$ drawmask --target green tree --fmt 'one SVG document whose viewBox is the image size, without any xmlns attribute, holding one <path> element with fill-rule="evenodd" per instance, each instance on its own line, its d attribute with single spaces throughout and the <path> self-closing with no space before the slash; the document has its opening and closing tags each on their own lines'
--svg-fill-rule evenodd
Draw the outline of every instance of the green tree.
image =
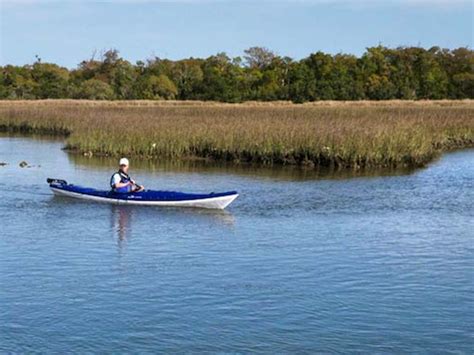
<svg viewBox="0 0 474 355">
<path fill-rule="evenodd" d="M 445 72 L 436 60 L 436 55 L 439 50 L 436 46 L 427 51 L 423 49 L 418 49 L 416 58 L 413 64 L 415 76 L 418 80 L 417 98 L 424 99 L 438 99 L 446 97 L 448 89 L 448 79 Z"/>
<path fill-rule="evenodd" d="M 81 99 L 102 100 L 111 100 L 115 98 L 114 91 L 110 85 L 102 81 L 95 79 L 89 79 L 80 84 L 80 87 L 74 97 Z"/>
<path fill-rule="evenodd" d="M 31 77 L 36 83 L 34 91 L 35 97 L 41 99 L 51 99 L 64 98 L 68 96 L 68 91 L 69 71 L 65 68 L 57 66 L 59 65 L 48 63 L 42 63 L 38 61 L 33 66 L 31 70 Z"/>
<path fill-rule="evenodd" d="M 244 71 L 240 66 L 234 65 L 229 57 L 224 53 L 220 53 L 206 59 L 202 66 L 203 76 L 203 80 L 199 88 L 199 94 L 198 98 L 206 100 L 214 100 L 228 102 L 239 102 L 243 100 L 242 89 L 242 85 L 245 81 Z"/>
<path fill-rule="evenodd" d="M 31 75 L 31 66 L 27 65 L 21 67 L 17 66 L 8 65 L 3 68 L 2 74 L 3 80 L 3 95 L 5 95 L 5 98 L 12 99 L 36 99 L 35 93 L 38 84 L 34 80 Z"/>
<path fill-rule="evenodd" d="M 449 81 L 448 88 L 448 97 L 456 99 L 474 98 L 474 51 L 467 48 L 459 48 L 451 51 L 447 50 L 442 50 L 437 53 L 437 59 L 441 66 L 446 72 Z"/>
<path fill-rule="evenodd" d="M 187 100 L 195 98 L 196 92 L 198 88 L 202 83 L 204 75 L 201 66 L 202 60 L 197 60 L 190 58 L 192 59 L 183 60 L 176 62 L 172 70 L 172 74 L 173 82 L 177 84 L 178 94 L 178 98 L 182 100 Z"/>
<path fill-rule="evenodd" d="M 392 66 L 389 57 L 387 48 L 380 46 L 368 48 L 366 53 L 361 57 L 361 67 L 365 81 L 365 89 L 366 95 L 369 99 L 380 100 L 392 99 L 396 97 L 396 88 L 390 79 L 392 70 Z"/>
<path fill-rule="evenodd" d="M 109 76 L 110 78 L 110 84 L 115 92 L 115 96 L 119 99 L 133 99 L 134 97 L 133 86 L 136 79 L 136 72 L 133 66 L 127 61 L 121 59 L 116 62 L 110 70 Z"/>
<path fill-rule="evenodd" d="M 300 62 L 295 62 L 290 66 L 289 75 L 288 73 L 289 81 L 289 99 L 295 102 L 300 103 L 308 101 L 313 101 L 317 98 L 315 97 L 316 89 L 316 81 L 314 73 L 304 60 Z"/>
<path fill-rule="evenodd" d="M 453 96 L 456 98 L 461 99 L 474 98 L 474 72 L 466 72 L 453 75 L 452 80 L 453 85 L 455 94 Z"/>
<path fill-rule="evenodd" d="M 142 94 L 142 98 L 147 99 L 175 99 L 178 91 L 174 83 L 164 74 L 158 75 L 160 76 L 152 75 L 146 78 L 142 86 L 143 90 Z"/>
<path fill-rule="evenodd" d="M 390 80 L 393 84 L 395 88 L 395 99 L 416 99 L 417 92 L 419 84 L 414 72 L 413 65 L 414 58 L 416 58 L 417 54 L 412 52 L 412 48 L 400 48 L 393 50 L 388 50 L 386 54 L 391 65 Z"/>
<path fill-rule="evenodd" d="M 369 49 L 360 57 L 340 53 L 332 55 L 319 51 L 297 61 L 287 57 L 281 57 L 263 47 L 251 47 L 245 51 L 243 59 L 239 57 L 231 58 L 223 52 L 205 59 L 191 58 L 175 61 L 155 57 L 146 61 L 137 61 L 135 65 L 121 58 L 117 50 L 109 49 L 96 59 L 95 53 L 90 59 L 83 61 L 72 71 L 52 63 L 42 63 L 39 57 L 32 65 L 17 66 L 7 65 L 0 68 L 0 98 L 9 99 L 82 98 L 113 99 L 158 99 L 213 100 L 229 102 L 240 102 L 246 100 L 290 100 L 301 102 L 318 100 L 401 99 L 437 99 L 450 98 L 455 99 L 474 98 L 474 51 L 463 47 L 452 50 L 435 47 L 430 48 L 410 47 L 388 48 L 380 45 Z"/>
</svg>

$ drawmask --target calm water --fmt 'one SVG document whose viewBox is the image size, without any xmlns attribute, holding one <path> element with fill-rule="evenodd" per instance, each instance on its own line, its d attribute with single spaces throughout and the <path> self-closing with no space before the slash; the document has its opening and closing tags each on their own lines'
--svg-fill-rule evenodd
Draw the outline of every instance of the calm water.
<svg viewBox="0 0 474 355">
<path fill-rule="evenodd" d="M 338 179 L 305 172 L 262 169 L 258 175 L 253 168 L 200 168 L 150 164 L 132 171 L 135 178 L 151 188 L 199 191 L 239 190 L 242 194 L 226 212 L 101 205 L 53 197 L 45 183 L 46 177 L 59 177 L 78 184 L 107 188 L 109 178 L 114 169 L 114 161 L 86 159 L 61 152 L 62 141 L 0 137 L 0 160 L 10 164 L 0 169 L 0 352 L 136 352 L 153 351 L 186 352 L 363 352 L 448 352 L 472 353 L 474 343 L 474 150 L 448 154 L 425 169 L 403 175 Z M 17 164 L 24 159 L 33 167 L 21 169 Z"/>
</svg>

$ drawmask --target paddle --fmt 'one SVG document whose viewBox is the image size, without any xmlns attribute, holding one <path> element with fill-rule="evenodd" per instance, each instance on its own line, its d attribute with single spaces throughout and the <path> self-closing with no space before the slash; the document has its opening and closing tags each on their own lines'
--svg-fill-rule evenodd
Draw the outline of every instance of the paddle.
<svg viewBox="0 0 474 355">
<path fill-rule="evenodd" d="M 140 192 L 144 190 L 144 186 L 138 184 L 133 181 L 131 181 L 134 186 L 135 186 L 136 190 L 134 191 L 131 192 Z"/>
</svg>

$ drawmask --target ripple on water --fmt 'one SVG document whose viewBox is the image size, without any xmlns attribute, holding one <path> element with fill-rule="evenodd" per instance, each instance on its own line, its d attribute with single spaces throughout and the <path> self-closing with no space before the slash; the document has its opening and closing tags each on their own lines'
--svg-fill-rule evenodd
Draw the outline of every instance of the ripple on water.
<svg viewBox="0 0 474 355">
<path fill-rule="evenodd" d="M 244 169 L 176 170 L 171 167 L 136 169 L 134 174 L 148 186 L 195 191 L 239 190 L 241 195 L 226 212 L 102 205 L 52 197 L 44 181 L 52 176 L 91 186 L 106 186 L 113 166 L 105 160 L 92 164 L 72 158 L 60 150 L 61 143 L 17 138 L 0 140 L 0 156 L 8 156 L 8 162 L 25 160 L 42 168 L 21 169 L 12 163 L 0 169 L 0 286 L 0 352 L 157 352 L 412 352 L 472 352 L 474 330 L 472 265 L 474 155 L 472 150 L 445 155 L 427 168 L 408 175 L 359 177 L 351 179 L 292 177 L 286 173 L 255 176 Z"/>
</svg>

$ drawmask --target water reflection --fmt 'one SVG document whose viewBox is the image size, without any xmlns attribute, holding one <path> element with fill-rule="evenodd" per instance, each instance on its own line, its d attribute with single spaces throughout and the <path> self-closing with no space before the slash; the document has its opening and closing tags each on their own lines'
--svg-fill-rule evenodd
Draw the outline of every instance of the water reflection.
<svg viewBox="0 0 474 355">
<path fill-rule="evenodd" d="M 231 162 L 220 162 L 201 160 L 163 160 L 155 158 L 147 159 L 133 158 L 133 170 L 136 171 L 156 173 L 157 172 L 166 172 L 212 174 L 227 174 L 257 178 L 270 178 L 285 181 L 305 181 L 319 179 L 342 179 L 364 177 L 396 176 L 412 174 L 417 169 L 411 168 L 375 168 L 355 170 L 351 169 L 332 169 L 323 167 L 319 168 L 304 168 L 296 166 L 271 166 L 247 164 L 235 164 Z M 74 165 L 81 166 L 88 169 L 93 168 L 96 170 L 107 171 L 107 176 L 112 171 L 117 170 L 117 161 L 116 157 L 96 156 L 91 157 L 69 152 L 67 155 L 68 160 Z M 3 133 L 0 137 L 15 138 L 22 139 L 26 137 L 30 138 L 34 138 L 35 141 L 64 142 L 64 138 L 40 135 L 8 134 Z"/>
<path fill-rule="evenodd" d="M 133 163 L 133 170 L 153 173 L 160 172 L 194 173 L 205 174 L 227 174 L 257 178 L 270 178 L 285 181 L 304 181 L 318 179 L 342 179 L 360 177 L 375 177 L 392 175 L 406 175 L 411 173 L 415 170 L 411 168 L 376 168 L 355 170 L 351 169 L 341 169 L 321 167 L 319 168 L 307 168 L 296 166 L 270 166 L 250 164 L 237 164 L 226 162 L 220 162 L 201 160 L 174 160 L 144 159 L 134 158 Z M 108 157 L 84 156 L 80 154 L 71 153 L 67 155 L 73 164 L 85 167 L 109 171 L 115 171 L 117 163 L 117 158 Z"/>
<path fill-rule="evenodd" d="M 30 139 L 34 139 L 35 141 L 46 142 L 46 143 L 51 142 L 63 142 L 65 141 L 64 137 L 59 136 L 55 135 L 44 134 L 28 133 L 18 133 L 4 132 L 0 132 L 0 138 L 13 139 L 23 139 L 21 140 Z"/>
<path fill-rule="evenodd" d="M 198 225 L 205 225 L 210 227 L 223 228 L 229 230 L 234 227 L 235 221 L 233 214 L 228 211 L 222 210 L 212 210 L 192 208 L 157 207 L 108 204 L 95 203 L 78 199 L 50 194 L 44 194 L 49 196 L 48 203 L 48 208 L 52 209 L 59 206 L 60 210 L 77 208 L 84 205 L 85 209 L 94 208 L 100 216 L 103 213 L 110 215 L 110 230 L 120 250 L 122 250 L 130 240 L 132 232 L 140 228 L 151 231 L 155 234 L 159 233 L 160 229 L 156 224 L 159 223 L 164 224 L 175 223 L 180 224 L 184 221 Z M 50 218 L 57 218 L 55 215 Z"/>
<path fill-rule="evenodd" d="M 233 227 L 235 223 L 235 219 L 233 214 L 227 210 L 213 210 L 207 209 L 185 208 L 180 208 L 180 213 L 183 218 L 199 219 L 201 221 L 209 223 L 215 226 Z M 173 209 L 176 213 L 178 209 Z"/>
<path fill-rule="evenodd" d="M 152 221 L 156 222 L 157 217 L 165 223 L 174 220 L 178 223 L 184 219 L 199 224 L 203 223 L 217 227 L 233 228 L 235 222 L 235 218 L 230 212 L 222 210 L 211 210 L 191 208 L 181 208 L 133 206 L 119 205 L 110 205 L 111 229 L 115 238 L 116 238 L 119 249 L 122 250 L 123 248 L 130 239 L 130 235 L 133 229 L 135 216 L 139 216 L 139 218 L 145 226 Z M 157 228 L 152 229 L 156 232 Z"/>
<path fill-rule="evenodd" d="M 127 242 L 131 228 L 131 222 L 133 211 L 129 206 L 111 205 L 111 228 L 113 232 L 116 237 L 119 248 L 122 250 L 123 244 Z"/>
<path fill-rule="evenodd" d="M 60 151 L 61 143 L 50 144 L 31 140 L 0 140 L 0 154 L 12 161 L 24 160 L 42 165 L 42 169 L 0 168 L 0 184 L 3 188 L 0 199 L 0 297 L 1 301 L 0 348 L 19 353 L 34 349 L 42 353 L 64 353 L 71 348 L 92 349 L 96 352 L 197 352 L 205 348 L 215 352 L 246 351 L 245 342 L 262 352 L 331 352 L 406 352 L 423 347 L 427 353 L 444 352 L 472 353 L 472 226 L 474 166 L 474 151 L 453 153 L 414 175 L 401 178 L 320 181 L 297 183 L 214 173 L 153 174 L 143 171 L 136 178 L 147 179 L 154 186 L 210 191 L 230 186 L 242 192 L 227 212 L 200 210 L 108 205 L 66 198 L 54 198 L 45 181 L 46 177 L 64 178 L 72 182 L 106 189 L 111 172 L 107 166 L 78 166 Z M 348 337 L 327 336 L 347 329 Z M 227 331 L 216 338 L 216 324 Z M 322 339 L 315 350 L 313 339 Z M 88 347 L 84 348 L 84 339 L 91 339 Z M 374 340 L 386 346 L 374 346 Z"/>
</svg>

